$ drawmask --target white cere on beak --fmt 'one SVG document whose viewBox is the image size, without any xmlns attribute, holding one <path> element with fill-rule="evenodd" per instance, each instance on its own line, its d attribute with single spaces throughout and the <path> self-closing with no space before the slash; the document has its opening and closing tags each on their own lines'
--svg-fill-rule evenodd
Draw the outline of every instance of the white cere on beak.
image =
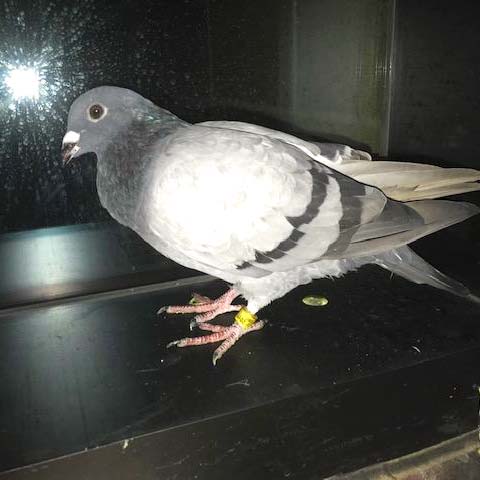
<svg viewBox="0 0 480 480">
<path fill-rule="evenodd" d="M 62 153 L 61 151 L 64 166 L 70 162 L 74 156 L 80 150 L 80 146 L 78 144 L 80 138 L 80 134 L 74 131 L 68 131 L 65 135 L 62 142 Z"/>
<path fill-rule="evenodd" d="M 80 134 L 74 131 L 68 131 L 65 135 L 63 139 L 63 144 L 67 144 L 69 143 L 74 144 L 78 143 L 78 142 L 80 138 Z"/>
</svg>

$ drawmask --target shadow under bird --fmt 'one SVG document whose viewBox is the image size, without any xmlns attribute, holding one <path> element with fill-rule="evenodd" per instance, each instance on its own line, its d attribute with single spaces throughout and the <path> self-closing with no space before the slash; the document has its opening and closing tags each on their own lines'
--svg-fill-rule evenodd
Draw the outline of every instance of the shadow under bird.
<svg viewBox="0 0 480 480">
<path fill-rule="evenodd" d="M 82 94 L 71 105 L 62 150 L 64 164 L 85 153 L 94 152 L 97 157 L 97 188 L 101 203 L 114 219 L 132 229 L 159 252 L 182 265 L 219 277 L 233 286 L 216 300 L 197 295 L 194 305 L 162 307 L 166 313 L 196 313 L 191 325 L 208 332 L 202 336 L 181 339 L 169 344 L 181 347 L 222 341 L 213 356 L 213 364 L 244 334 L 262 328 L 264 322 L 255 316 L 260 309 L 300 285 L 322 277 L 337 277 L 366 264 L 376 264 L 413 282 L 439 288 L 473 301 L 480 302 L 465 286 L 441 273 L 407 247 L 411 242 L 477 214 L 480 209 L 473 204 L 432 199 L 480 189 L 480 171 L 460 168 L 447 169 L 421 164 L 371 160 L 370 154 L 343 145 L 308 142 L 294 136 L 248 123 L 217 121 L 190 124 L 131 90 L 104 85 Z M 237 310 L 232 326 L 220 326 L 211 322 L 218 314 Z M 238 295 L 246 299 L 246 306 L 231 304 Z"/>
</svg>

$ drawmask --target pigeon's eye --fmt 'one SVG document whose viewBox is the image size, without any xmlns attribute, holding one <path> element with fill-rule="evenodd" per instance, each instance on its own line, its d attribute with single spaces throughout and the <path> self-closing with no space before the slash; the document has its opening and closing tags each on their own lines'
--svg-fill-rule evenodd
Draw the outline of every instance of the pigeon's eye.
<svg viewBox="0 0 480 480">
<path fill-rule="evenodd" d="M 101 105 L 97 104 L 93 104 L 95 105 L 90 106 L 88 113 L 91 120 L 93 121 L 97 121 L 101 119 L 106 113 L 106 108 Z"/>
</svg>

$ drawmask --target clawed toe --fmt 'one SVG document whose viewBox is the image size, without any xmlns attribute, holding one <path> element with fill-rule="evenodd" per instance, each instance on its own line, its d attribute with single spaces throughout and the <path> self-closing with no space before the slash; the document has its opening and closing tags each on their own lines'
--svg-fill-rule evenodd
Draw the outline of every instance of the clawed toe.
<svg viewBox="0 0 480 480">
<path fill-rule="evenodd" d="M 169 306 L 160 308 L 158 314 L 165 313 L 198 313 L 190 323 L 190 330 L 197 328 L 209 332 L 207 335 L 192 337 L 187 337 L 168 343 L 167 348 L 175 346 L 180 347 L 185 347 L 218 342 L 222 342 L 213 354 L 212 361 L 215 366 L 218 361 L 237 341 L 241 336 L 251 331 L 258 330 L 263 327 L 264 321 L 258 321 L 256 316 L 240 305 L 232 305 L 232 301 L 239 295 L 233 288 L 215 300 L 194 293 L 191 304 L 183 306 Z M 220 314 L 233 311 L 238 312 L 235 317 L 235 322 L 230 326 L 217 325 L 209 322 Z"/>
<path fill-rule="evenodd" d="M 192 298 L 189 303 L 192 305 L 199 304 L 208 304 L 213 302 L 215 301 L 210 298 L 194 292 L 192 295 Z"/>
<path fill-rule="evenodd" d="M 254 324 L 247 328 L 245 328 L 236 322 L 230 326 L 223 326 L 211 324 L 206 322 L 196 325 L 203 330 L 209 331 L 210 333 L 206 335 L 195 337 L 188 337 L 172 342 L 167 345 L 167 349 L 173 346 L 182 347 L 186 347 L 218 342 L 222 342 L 218 348 L 214 351 L 212 359 L 214 366 L 218 361 L 244 334 L 261 329 L 265 324 L 265 322 L 261 320 L 257 320 Z"/>
<path fill-rule="evenodd" d="M 198 326 L 198 324 L 196 320 L 197 319 L 194 319 L 190 321 L 189 326 L 190 331 L 193 331 L 194 328 Z"/>
<path fill-rule="evenodd" d="M 196 293 L 193 293 L 192 299 L 188 305 L 178 305 L 164 306 L 159 309 L 157 313 L 159 315 L 164 313 L 173 314 L 198 314 L 195 319 L 198 323 L 208 321 L 223 313 L 237 310 L 242 307 L 238 305 L 232 305 L 231 303 L 239 294 L 232 288 L 216 300 L 214 300 Z"/>
</svg>

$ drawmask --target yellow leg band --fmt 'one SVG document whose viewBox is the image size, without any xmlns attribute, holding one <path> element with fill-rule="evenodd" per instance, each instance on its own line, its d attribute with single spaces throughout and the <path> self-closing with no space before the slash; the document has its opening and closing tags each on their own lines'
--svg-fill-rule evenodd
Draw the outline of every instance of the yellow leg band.
<svg viewBox="0 0 480 480">
<path fill-rule="evenodd" d="M 257 316 L 251 313 L 247 308 L 243 307 L 238 311 L 238 312 L 235 317 L 235 322 L 240 325 L 243 329 L 247 330 L 252 327 L 252 326 L 257 320 Z"/>
</svg>

